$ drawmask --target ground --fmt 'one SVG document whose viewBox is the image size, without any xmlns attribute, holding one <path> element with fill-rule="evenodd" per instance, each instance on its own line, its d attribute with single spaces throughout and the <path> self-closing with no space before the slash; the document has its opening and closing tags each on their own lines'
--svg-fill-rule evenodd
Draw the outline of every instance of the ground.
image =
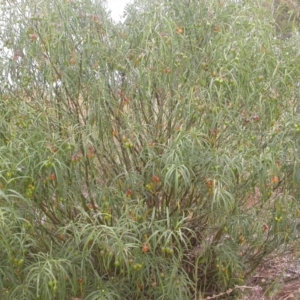
<svg viewBox="0 0 300 300">
<path fill-rule="evenodd" d="M 245 295 L 240 298 L 240 300 L 281 300 L 300 299 L 300 251 L 292 248 L 282 253 L 276 253 L 269 257 L 267 257 L 257 270 L 254 275 L 245 286 L 244 291 Z"/>
</svg>

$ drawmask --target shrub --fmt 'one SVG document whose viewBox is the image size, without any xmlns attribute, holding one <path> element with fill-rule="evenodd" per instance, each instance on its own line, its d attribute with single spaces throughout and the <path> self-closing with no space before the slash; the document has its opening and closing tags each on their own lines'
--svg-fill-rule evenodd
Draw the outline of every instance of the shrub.
<svg viewBox="0 0 300 300">
<path fill-rule="evenodd" d="M 87 299 L 187 299 L 223 291 L 247 279 L 266 255 L 287 245 L 294 239 L 300 210 L 298 181 L 299 95 L 298 38 L 287 40 L 277 39 L 275 22 L 269 9 L 253 1 L 241 3 L 203 0 L 190 2 L 166 1 L 155 2 L 139 1 L 128 8 L 125 24 L 113 24 L 101 6 L 93 2 L 56 1 L 14 3 L 2 7 L 8 26 L 4 28 L 1 37 L 7 50 L 2 65 L 3 86 L 1 92 L 1 235 L 1 267 L 0 294 L 3 299 L 67 299 L 72 296 Z"/>
</svg>

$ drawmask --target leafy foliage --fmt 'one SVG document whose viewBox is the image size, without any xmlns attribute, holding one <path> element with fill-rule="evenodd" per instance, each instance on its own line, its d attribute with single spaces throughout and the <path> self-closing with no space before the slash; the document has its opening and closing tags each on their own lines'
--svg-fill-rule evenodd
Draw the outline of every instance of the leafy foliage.
<svg viewBox="0 0 300 300">
<path fill-rule="evenodd" d="M 287 245 L 295 238 L 300 211 L 298 178 L 300 173 L 298 159 L 300 123 L 299 116 L 299 61 L 298 37 L 287 40 L 277 39 L 275 21 L 269 9 L 257 2 L 190 1 L 188 6 L 182 1 L 140 1 L 128 7 L 125 24 L 113 24 L 101 5 L 90 1 L 59 1 L 11 3 L 2 6 L 2 20 L 11 26 L 3 27 L 1 39 L 7 48 L 1 68 L 4 85 L 1 90 L 1 157 L 0 262 L 0 294 L 2 299 L 67 299 L 72 296 L 88 299 L 189 299 L 222 291 L 246 280 L 266 255 Z"/>
</svg>

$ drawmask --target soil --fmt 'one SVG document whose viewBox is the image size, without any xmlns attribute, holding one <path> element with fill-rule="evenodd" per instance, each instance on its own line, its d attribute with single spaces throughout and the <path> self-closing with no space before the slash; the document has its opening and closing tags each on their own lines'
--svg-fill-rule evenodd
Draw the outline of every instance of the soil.
<svg viewBox="0 0 300 300">
<path fill-rule="evenodd" d="M 254 275 L 244 287 L 239 287 L 240 290 L 244 289 L 244 295 L 238 298 L 240 300 L 283 300 L 300 299 L 300 250 L 290 249 L 281 253 L 274 254 L 270 257 L 266 258 L 256 271 Z"/>
</svg>

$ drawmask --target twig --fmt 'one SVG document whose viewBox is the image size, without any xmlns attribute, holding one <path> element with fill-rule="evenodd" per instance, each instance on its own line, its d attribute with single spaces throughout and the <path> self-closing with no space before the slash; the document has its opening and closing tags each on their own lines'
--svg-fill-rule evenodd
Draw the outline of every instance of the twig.
<svg viewBox="0 0 300 300">
<path fill-rule="evenodd" d="M 257 286 L 253 287 L 247 286 L 237 286 L 237 284 L 234 288 L 230 289 L 229 289 L 226 291 L 222 293 L 216 294 L 218 295 L 213 295 L 205 298 L 204 300 L 210 300 L 215 299 L 222 296 L 231 294 L 233 291 L 239 289 L 243 291 L 245 289 L 257 289 Z"/>
</svg>

